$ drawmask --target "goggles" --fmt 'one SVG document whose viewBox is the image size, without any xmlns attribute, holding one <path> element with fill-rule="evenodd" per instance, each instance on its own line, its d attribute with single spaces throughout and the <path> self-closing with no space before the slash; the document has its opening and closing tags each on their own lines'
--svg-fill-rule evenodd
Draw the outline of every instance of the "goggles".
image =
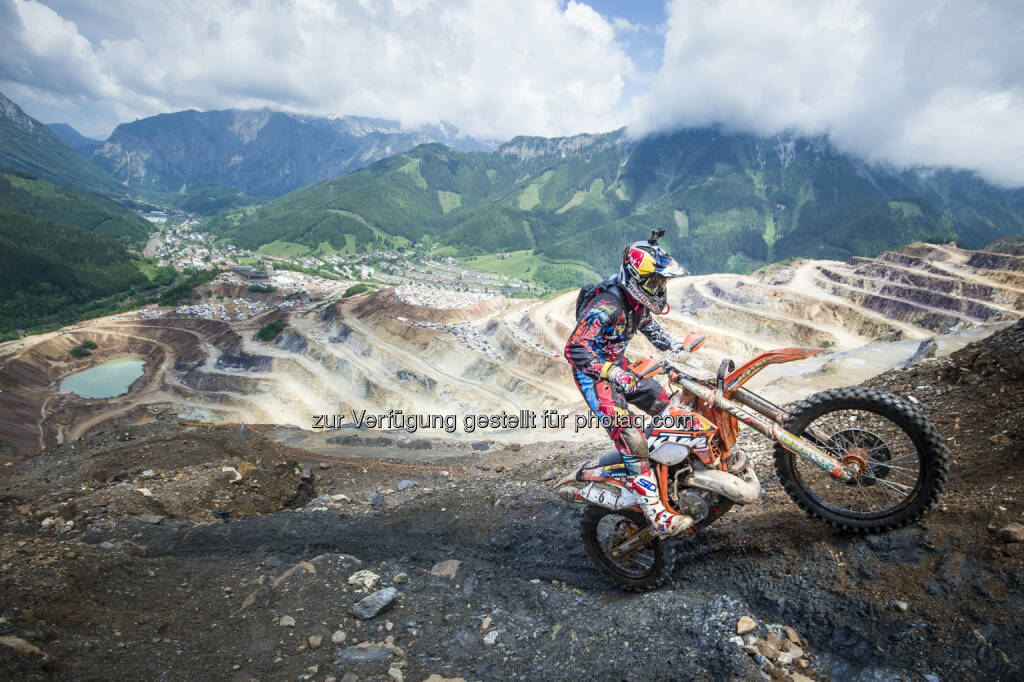
<svg viewBox="0 0 1024 682">
<path fill-rule="evenodd" d="M 647 292 L 655 296 L 659 296 L 664 295 L 666 287 L 666 277 L 659 274 L 651 274 L 639 280 L 640 286 Z"/>
</svg>

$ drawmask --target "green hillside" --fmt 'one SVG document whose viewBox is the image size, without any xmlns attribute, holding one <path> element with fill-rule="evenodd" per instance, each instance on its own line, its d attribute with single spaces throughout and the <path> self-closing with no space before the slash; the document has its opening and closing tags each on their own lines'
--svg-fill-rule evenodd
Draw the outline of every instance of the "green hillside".
<svg viewBox="0 0 1024 682">
<path fill-rule="evenodd" d="M 28 116 L 15 104 L 0 93 L 0 167 L 11 167 L 26 171 L 35 176 L 58 185 L 108 196 L 119 196 L 124 194 L 124 188 L 109 174 L 64 144 L 47 126 Z"/>
<path fill-rule="evenodd" d="M 145 243 L 152 224 L 112 200 L 58 186 L 34 177 L 26 172 L 10 169 L 0 169 L 0 209 L 77 227 L 117 240 L 130 247 L 141 248 Z"/>
<path fill-rule="evenodd" d="M 252 211 L 225 213 L 208 222 L 213 229 L 221 231 L 236 244 L 253 249 L 273 241 L 301 243 L 314 248 L 326 241 L 335 250 L 355 249 L 364 250 L 373 246 L 396 246 L 423 239 L 427 234 L 439 240 L 449 230 L 448 221 L 464 212 L 462 206 L 486 199 L 495 188 L 512 181 L 500 164 L 487 163 L 494 160 L 490 154 L 460 152 L 438 145 L 424 145 L 406 154 L 390 157 L 355 173 L 316 183 Z"/>
<path fill-rule="evenodd" d="M 182 192 L 172 193 L 154 193 L 140 192 L 140 196 L 153 199 L 159 206 L 182 210 L 188 213 L 202 215 L 211 215 L 220 211 L 246 206 L 255 205 L 266 202 L 268 198 L 253 195 L 238 189 L 220 186 L 189 187 Z"/>
<path fill-rule="evenodd" d="M 155 268 L 148 277 L 117 241 L 79 228 L 0 210 L 0 340 L 11 337 L 15 329 L 31 330 L 115 312 L 122 300 L 154 290 L 158 285 L 170 283 L 175 274 L 164 268 Z"/>
<path fill-rule="evenodd" d="M 346 250 L 400 245 L 403 240 L 441 244 L 447 252 L 465 256 L 528 249 L 548 263 L 574 261 L 604 273 L 614 268 L 622 245 L 657 225 L 668 229 L 665 243 L 693 272 L 749 271 L 765 263 L 795 256 L 834 258 L 873 254 L 917 240 L 951 241 L 975 248 L 1005 234 L 1024 235 L 1024 192 L 1000 190 L 965 172 L 935 171 L 927 173 L 872 167 L 835 151 L 824 138 L 762 138 L 702 128 L 633 142 L 622 132 L 555 139 L 518 137 L 493 152 L 459 152 L 434 143 L 382 160 L 362 170 L 302 188 L 261 207 L 221 214 L 207 223 L 234 243 L 254 249 L 273 241 Z"/>
</svg>

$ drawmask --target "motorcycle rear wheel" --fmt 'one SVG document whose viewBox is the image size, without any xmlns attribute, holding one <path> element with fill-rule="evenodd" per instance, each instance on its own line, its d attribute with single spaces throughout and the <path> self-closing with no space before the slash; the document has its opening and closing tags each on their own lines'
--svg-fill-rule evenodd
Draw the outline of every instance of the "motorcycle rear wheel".
<svg viewBox="0 0 1024 682">
<path fill-rule="evenodd" d="M 660 539 L 654 539 L 630 554 L 619 558 L 612 557 L 610 551 L 614 545 L 646 527 L 649 523 L 641 512 L 629 509 L 615 510 L 597 506 L 588 506 L 582 520 L 582 534 L 585 551 L 594 564 L 608 577 L 624 588 L 634 591 L 645 591 L 654 589 L 662 585 L 671 577 L 676 555 L 674 546 Z"/>
<path fill-rule="evenodd" d="M 799 403 L 784 424 L 787 431 L 807 439 L 847 464 L 856 463 L 862 474 L 845 484 L 811 463 L 776 443 L 775 462 L 780 482 L 790 497 L 809 514 L 843 530 L 862 533 L 877 533 L 904 527 L 918 520 L 935 505 L 948 477 L 949 455 L 936 429 L 920 410 L 898 397 L 878 390 L 860 387 L 845 387 L 820 392 Z M 825 440 L 817 440 L 804 433 L 813 425 L 813 432 Z"/>
</svg>

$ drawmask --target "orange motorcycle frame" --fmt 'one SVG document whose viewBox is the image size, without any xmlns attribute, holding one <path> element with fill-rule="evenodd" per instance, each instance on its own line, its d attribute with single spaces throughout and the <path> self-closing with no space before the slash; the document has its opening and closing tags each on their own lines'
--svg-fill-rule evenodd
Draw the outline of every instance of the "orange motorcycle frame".
<svg viewBox="0 0 1024 682">
<path fill-rule="evenodd" d="M 840 480 L 849 480 L 851 474 L 842 463 L 812 443 L 785 430 L 781 425 L 787 415 L 784 410 L 743 388 L 744 384 L 769 365 L 804 359 L 822 353 L 824 348 L 808 347 L 791 347 L 770 351 L 759 355 L 738 368 L 732 369 L 730 360 L 720 371 L 717 385 L 712 387 L 696 380 L 666 363 L 655 358 L 645 358 L 630 364 L 629 369 L 642 379 L 666 373 L 671 384 L 689 392 L 697 398 L 697 412 L 718 427 L 708 440 L 714 450 L 713 465 L 717 468 L 728 471 L 727 463 L 731 449 L 738 435 L 738 424 L 742 423 L 780 444 L 784 448 L 808 460 Z M 678 514 L 668 499 L 668 466 L 657 462 L 651 462 L 658 481 L 661 500 L 668 510 Z M 621 485 L 618 481 L 610 478 L 600 478 L 605 482 Z"/>
</svg>

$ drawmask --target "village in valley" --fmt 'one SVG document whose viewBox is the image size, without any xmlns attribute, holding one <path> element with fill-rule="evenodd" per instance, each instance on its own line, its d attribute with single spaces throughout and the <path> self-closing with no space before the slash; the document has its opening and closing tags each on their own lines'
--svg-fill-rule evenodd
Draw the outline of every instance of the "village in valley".
<svg viewBox="0 0 1024 682">
<path fill-rule="evenodd" d="M 158 265 L 169 265 L 180 271 L 214 269 L 231 270 L 248 279 L 260 280 L 264 264 L 268 264 L 279 270 L 290 270 L 330 280 L 360 282 L 373 286 L 414 287 L 409 294 L 415 298 L 427 296 L 425 289 L 436 288 L 445 292 L 463 292 L 471 294 L 538 297 L 546 292 L 536 284 L 513 276 L 469 268 L 452 256 L 433 256 L 426 247 L 415 243 L 406 248 L 368 251 L 364 253 L 346 254 L 288 256 L 244 249 L 231 244 L 220 243 L 215 235 L 202 231 L 199 217 L 182 212 L 151 211 L 142 215 L 149 220 L 162 226 L 151 238 L 144 252 L 145 256 L 155 258 Z M 425 302 L 421 305 L 435 305 L 437 302 Z M 430 296 L 444 296 L 438 292 Z"/>
<path fill-rule="evenodd" d="M 179 271 L 220 270 L 209 285 L 197 288 L 198 299 L 169 309 L 150 306 L 135 312 L 134 316 L 145 320 L 169 316 L 237 322 L 261 316 L 266 312 L 337 300 L 375 289 L 393 287 L 397 299 L 405 305 L 442 310 L 466 309 L 480 302 L 501 298 L 541 297 L 545 292 L 537 284 L 504 274 L 468 268 L 450 255 L 431 255 L 429 248 L 414 243 L 408 247 L 348 254 L 286 256 L 239 248 L 203 230 L 200 217 L 180 211 L 147 211 L 140 214 L 160 227 L 147 244 L 143 255 L 155 259 L 158 266 L 170 266 Z M 414 321 L 398 315 L 397 321 L 451 335 L 468 349 L 492 359 L 502 359 L 502 355 L 475 324 Z M 507 331 L 516 342 L 539 354 L 555 355 L 528 332 L 509 324 Z"/>
</svg>

